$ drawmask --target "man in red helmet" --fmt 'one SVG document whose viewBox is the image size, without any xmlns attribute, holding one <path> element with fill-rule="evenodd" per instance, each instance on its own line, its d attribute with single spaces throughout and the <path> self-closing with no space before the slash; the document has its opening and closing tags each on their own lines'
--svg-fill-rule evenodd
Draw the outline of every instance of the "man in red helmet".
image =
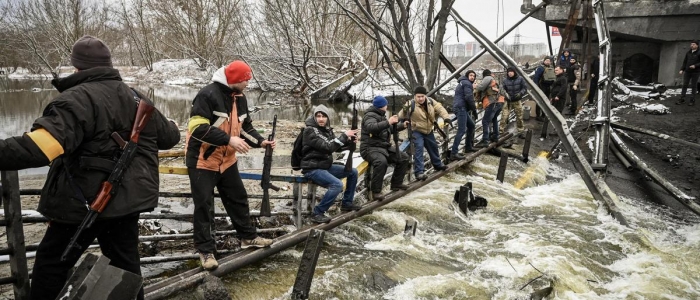
<svg viewBox="0 0 700 300">
<path fill-rule="evenodd" d="M 213 210 L 214 200 L 214 186 L 219 191 L 224 207 L 231 220 L 244 249 L 251 247 L 266 247 L 272 245 L 272 240 L 257 236 L 255 227 L 251 224 L 247 194 L 237 167 L 236 153 L 247 153 L 251 147 L 263 147 L 270 145 L 274 148 L 276 143 L 263 138 L 253 126 L 248 111 L 247 101 L 243 92 L 252 76 L 252 69 L 244 61 L 234 61 L 214 72 L 212 83 L 201 89 L 193 101 L 190 117 L 188 124 L 186 160 L 194 204 L 194 243 L 203 268 L 209 270 L 215 269 L 218 265 L 214 255 L 216 249 L 214 237 L 211 230 L 214 220 Z"/>
</svg>

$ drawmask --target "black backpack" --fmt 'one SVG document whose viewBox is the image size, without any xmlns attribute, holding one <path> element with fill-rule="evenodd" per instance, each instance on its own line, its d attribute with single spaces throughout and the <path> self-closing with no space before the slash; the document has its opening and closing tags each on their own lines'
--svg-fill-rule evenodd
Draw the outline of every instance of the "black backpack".
<svg viewBox="0 0 700 300">
<path fill-rule="evenodd" d="M 305 128 L 302 128 L 300 132 L 295 140 L 293 145 L 293 149 L 291 155 L 291 163 L 292 169 L 296 171 L 301 170 L 301 161 L 303 157 L 303 152 L 302 154 L 303 146 L 303 135 Z"/>
</svg>

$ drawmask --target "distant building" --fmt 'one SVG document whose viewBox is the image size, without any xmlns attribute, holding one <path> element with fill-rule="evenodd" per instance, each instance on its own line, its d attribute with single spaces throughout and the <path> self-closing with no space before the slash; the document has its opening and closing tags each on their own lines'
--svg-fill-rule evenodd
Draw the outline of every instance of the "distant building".
<svg viewBox="0 0 700 300">
<path fill-rule="evenodd" d="M 502 47 L 509 55 L 516 57 L 531 55 L 536 57 L 547 53 L 547 46 L 543 43 L 536 43 L 515 45 L 499 43 L 498 47 Z M 467 43 L 446 45 L 443 46 L 443 55 L 449 58 L 466 57 L 472 57 L 482 50 L 481 46 L 477 41 L 465 42 Z"/>
</svg>

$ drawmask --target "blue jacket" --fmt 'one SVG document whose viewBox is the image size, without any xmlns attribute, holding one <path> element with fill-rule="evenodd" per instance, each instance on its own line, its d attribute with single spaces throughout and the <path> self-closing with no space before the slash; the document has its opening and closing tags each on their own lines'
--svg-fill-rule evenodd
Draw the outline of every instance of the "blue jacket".
<svg viewBox="0 0 700 300">
<path fill-rule="evenodd" d="M 509 96 L 508 101 L 514 101 L 518 100 L 515 94 L 520 94 L 520 99 L 524 96 L 526 92 L 526 84 L 523 78 L 518 76 L 517 72 L 514 77 L 506 77 L 503 81 L 503 87 Z"/>
<path fill-rule="evenodd" d="M 474 98 L 473 87 L 473 82 L 469 80 L 467 76 L 461 76 L 458 81 L 459 83 L 455 89 L 455 92 L 453 105 L 453 109 L 456 110 L 460 108 L 465 108 L 469 111 L 476 111 L 476 106 Z"/>
</svg>

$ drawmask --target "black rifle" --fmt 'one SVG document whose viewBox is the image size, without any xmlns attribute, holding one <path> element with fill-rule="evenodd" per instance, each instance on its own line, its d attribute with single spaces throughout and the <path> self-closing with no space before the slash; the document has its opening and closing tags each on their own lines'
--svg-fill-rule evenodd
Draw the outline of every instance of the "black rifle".
<svg viewBox="0 0 700 300">
<path fill-rule="evenodd" d="M 353 166 L 353 154 L 356 149 L 356 142 L 355 144 L 356 137 L 352 137 L 354 138 L 351 138 L 351 142 L 348 147 L 349 151 L 345 166 L 345 172 L 349 172 L 352 170 Z M 358 127 L 358 113 L 356 109 L 356 100 L 357 100 L 356 96 L 353 96 L 353 110 L 352 112 L 353 114 L 351 126 L 351 130 L 356 130 Z"/>
<path fill-rule="evenodd" d="M 400 149 L 399 146 L 398 142 L 399 138 L 398 125 L 398 121 L 397 123 L 392 125 L 392 133 L 393 139 L 396 149 L 396 161 L 397 163 L 401 161 Z M 396 109 L 396 101 L 395 94 L 396 93 L 392 92 L 392 97 L 393 101 L 392 108 L 392 115 L 396 115 L 397 114 Z"/>
<path fill-rule="evenodd" d="M 113 132 L 111 136 L 121 147 L 122 152 L 111 173 L 107 180 L 103 182 L 97 195 L 90 205 L 88 212 L 67 246 L 63 252 L 61 257 L 61 261 L 65 261 L 68 255 L 73 248 L 80 248 L 76 243 L 81 233 L 86 229 L 90 228 L 98 216 L 106 207 L 111 199 L 115 196 L 127 169 L 134 157 L 137 151 L 140 134 L 150 120 L 155 107 L 146 101 L 140 100 L 138 106 L 136 116 L 132 129 L 130 139 L 125 142 L 117 132 Z"/>
<path fill-rule="evenodd" d="M 271 217 L 271 212 L 269 194 L 269 189 L 271 188 L 276 191 L 280 191 L 280 188 L 272 184 L 270 180 L 271 174 L 272 158 L 273 150 L 271 145 L 266 146 L 264 161 L 263 171 L 262 175 L 261 186 L 263 190 L 263 195 L 260 212 L 260 216 Z M 268 137 L 268 141 L 273 141 L 275 136 L 276 129 L 277 115 L 274 115 L 273 121 L 272 132 Z"/>
<path fill-rule="evenodd" d="M 413 110 L 409 108 L 408 111 L 407 115 L 408 123 L 407 132 L 409 144 L 409 164 L 411 169 L 413 169 L 413 163 L 414 159 L 415 147 L 413 141 L 414 140 L 412 135 L 413 131 L 412 126 L 412 122 L 411 118 L 412 116 Z M 410 178 L 410 173 L 412 173 L 413 172 L 409 172 L 409 180 Z M 412 101 L 416 101 L 414 100 L 409 100 Z M 410 105 L 414 105 L 416 104 L 412 104 Z"/>
</svg>

